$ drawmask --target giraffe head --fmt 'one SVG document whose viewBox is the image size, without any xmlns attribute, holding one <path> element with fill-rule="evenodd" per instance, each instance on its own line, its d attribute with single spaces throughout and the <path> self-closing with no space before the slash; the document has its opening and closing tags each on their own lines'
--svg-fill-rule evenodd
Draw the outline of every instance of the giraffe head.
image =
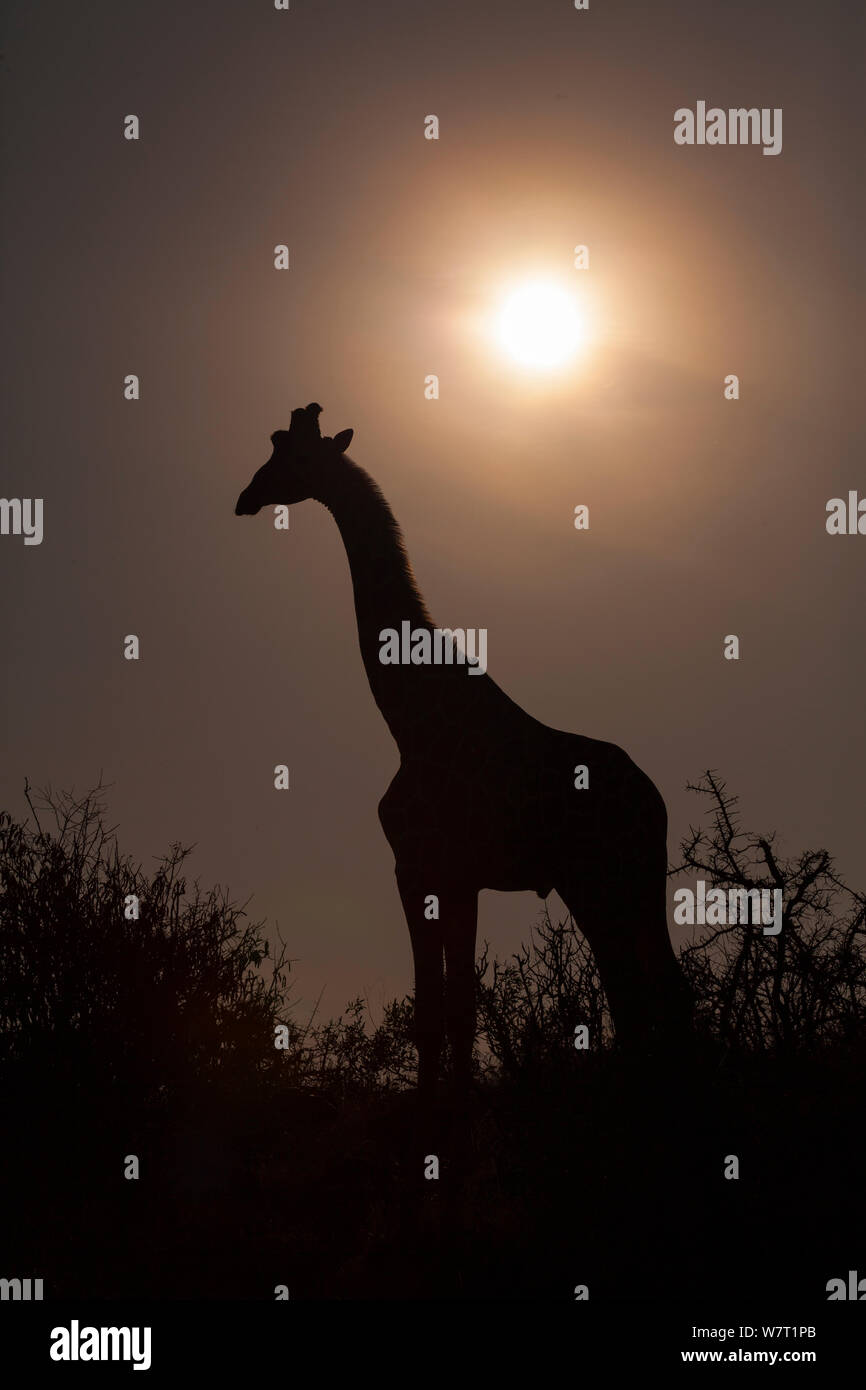
<svg viewBox="0 0 866 1390">
<path fill-rule="evenodd" d="M 342 454 L 351 442 L 353 431 L 347 428 L 333 438 L 321 436 L 318 421 L 322 406 L 312 403 L 305 407 L 292 410 L 289 430 L 277 430 L 271 437 L 273 452 L 270 459 L 254 474 L 252 480 L 239 496 L 235 509 L 236 515 L 254 515 L 264 506 L 298 503 L 316 495 L 323 469 Z"/>
</svg>

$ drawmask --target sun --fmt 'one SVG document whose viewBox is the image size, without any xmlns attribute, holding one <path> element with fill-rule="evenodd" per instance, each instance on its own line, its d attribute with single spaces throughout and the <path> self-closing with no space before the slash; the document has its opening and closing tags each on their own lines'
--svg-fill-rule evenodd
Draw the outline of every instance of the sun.
<svg viewBox="0 0 866 1390">
<path fill-rule="evenodd" d="M 562 285 L 550 280 L 534 280 L 514 289 L 504 300 L 496 320 L 496 334 L 499 344 L 510 357 L 522 366 L 538 370 L 549 370 L 566 365 L 585 344 L 586 327 L 575 297 Z"/>
</svg>

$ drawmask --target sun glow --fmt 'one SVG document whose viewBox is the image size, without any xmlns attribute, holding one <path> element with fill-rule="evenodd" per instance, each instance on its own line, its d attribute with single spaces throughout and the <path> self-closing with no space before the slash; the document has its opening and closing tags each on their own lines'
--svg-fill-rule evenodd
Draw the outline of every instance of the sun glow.
<svg viewBox="0 0 866 1390">
<path fill-rule="evenodd" d="M 510 357 L 523 366 L 538 370 L 549 370 L 566 365 L 586 342 L 586 325 L 574 295 L 555 281 L 544 280 L 528 282 L 512 291 L 501 306 L 496 322 L 496 334 L 499 344 Z"/>
</svg>

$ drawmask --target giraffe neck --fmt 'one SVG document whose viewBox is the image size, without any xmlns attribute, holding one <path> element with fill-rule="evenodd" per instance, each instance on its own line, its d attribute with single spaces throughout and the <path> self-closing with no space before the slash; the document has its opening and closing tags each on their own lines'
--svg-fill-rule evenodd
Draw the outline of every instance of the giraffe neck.
<svg viewBox="0 0 866 1390">
<path fill-rule="evenodd" d="M 432 629 L 434 625 L 415 581 L 398 524 L 377 483 L 361 468 L 343 455 L 338 469 L 330 476 L 317 497 L 333 515 L 341 534 L 350 566 L 361 654 L 373 696 L 398 745 L 405 751 L 413 730 L 418 733 L 428 715 L 434 717 L 438 682 L 419 680 L 420 667 L 383 665 L 380 660 L 383 629 L 401 630 L 401 624 L 408 621 L 412 627 Z M 424 709 L 425 690 L 429 692 L 430 711 Z"/>
</svg>

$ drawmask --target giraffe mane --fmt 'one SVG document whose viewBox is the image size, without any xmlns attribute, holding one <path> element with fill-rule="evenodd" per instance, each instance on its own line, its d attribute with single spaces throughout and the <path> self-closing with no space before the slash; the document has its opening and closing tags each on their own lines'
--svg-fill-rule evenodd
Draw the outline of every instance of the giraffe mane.
<svg viewBox="0 0 866 1390">
<path fill-rule="evenodd" d="M 371 501 L 381 515 L 404 577 L 412 593 L 417 600 L 426 620 L 432 622 L 426 603 L 420 589 L 414 573 L 403 534 L 398 522 L 382 489 L 367 471 L 351 460 L 347 460 L 356 471 L 359 478 L 365 485 Z"/>
</svg>

